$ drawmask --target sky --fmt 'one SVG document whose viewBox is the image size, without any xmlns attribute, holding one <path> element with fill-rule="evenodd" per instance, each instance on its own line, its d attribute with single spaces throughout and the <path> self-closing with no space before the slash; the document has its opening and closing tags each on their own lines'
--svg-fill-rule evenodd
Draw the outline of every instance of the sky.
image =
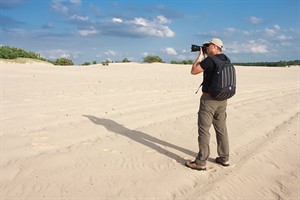
<svg viewBox="0 0 300 200">
<path fill-rule="evenodd" d="M 142 62 L 144 57 L 151 55 L 158 55 L 166 62 L 188 60 L 195 60 L 198 54 L 189 50 L 192 44 L 201 45 L 214 37 L 220 38 L 224 44 L 223 52 L 234 62 L 266 62 L 286 60 L 300 60 L 300 0 L 163 0 L 51 0 L 0 0 L 1 36 L 0 45 L 16 47 L 37 53 L 47 59 L 53 60 L 63 57 L 70 59 L 76 64 L 95 61 L 99 63 L 106 60 L 115 61 L 121 61 L 125 58 L 135 62 Z"/>
</svg>

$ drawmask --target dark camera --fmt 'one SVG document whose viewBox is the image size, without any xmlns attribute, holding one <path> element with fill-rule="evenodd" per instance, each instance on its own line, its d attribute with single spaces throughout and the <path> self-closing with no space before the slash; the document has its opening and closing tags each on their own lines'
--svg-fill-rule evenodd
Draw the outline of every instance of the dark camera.
<svg viewBox="0 0 300 200">
<path fill-rule="evenodd" d="M 193 45 L 191 47 L 191 52 L 195 52 L 200 51 L 200 48 L 202 48 L 202 51 L 205 55 L 207 51 L 207 49 L 206 49 L 208 45 L 207 44 L 203 44 L 203 46 Z"/>
</svg>

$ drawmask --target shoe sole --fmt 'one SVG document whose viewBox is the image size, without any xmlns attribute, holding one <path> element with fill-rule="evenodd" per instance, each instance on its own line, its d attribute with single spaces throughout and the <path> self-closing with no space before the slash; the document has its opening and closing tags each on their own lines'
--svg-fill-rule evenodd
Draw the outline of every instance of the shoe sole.
<svg viewBox="0 0 300 200">
<path fill-rule="evenodd" d="M 220 162 L 216 161 L 216 163 L 217 163 L 225 167 L 231 166 L 230 165 L 230 164 L 226 162 Z"/>
<path fill-rule="evenodd" d="M 194 167 L 189 164 L 189 162 L 186 162 L 185 165 L 186 166 L 194 170 L 202 171 L 206 171 L 208 169 L 206 167 L 200 168 L 202 167 L 196 168 L 198 167 Z"/>
</svg>

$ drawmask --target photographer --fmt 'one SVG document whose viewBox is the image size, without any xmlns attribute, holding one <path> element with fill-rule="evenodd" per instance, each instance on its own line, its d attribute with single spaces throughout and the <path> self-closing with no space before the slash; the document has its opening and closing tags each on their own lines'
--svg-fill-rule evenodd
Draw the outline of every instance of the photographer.
<svg viewBox="0 0 300 200">
<path fill-rule="evenodd" d="M 220 164 L 224 166 L 229 166 L 229 144 L 227 131 L 226 124 L 226 114 L 227 100 L 217 100 L 211 97 L 209 93 L 209 87 L 212 81 L 212 78 L 215 72 L 216 65 L 214 61 L 211 57 L 215 56 L 222 60 L 226 61 L 227 57 L 222 53 L 223 46 L 223 42 L 217 38 L 213 38 L 212 40 L 205 44 L 201 47 L 194 45 L 192 47 L 192 51 L 199 51 L 199 55 L 192 66 L 191 71 L 191 75 L 196 75 L 203 72 L 202 95 L 200 101 L 200 106 L 198 114 L 198 138 L 199 152 L 197 156 L 194 161 L 190 161 L 186 162 L 186 166 L 198 170 L 206 170 L 206 160 L 208 159 L 210 152 L 209 144 L 210 136 L 209 130 L 212 124 L 213 124 L 216 133 L 217 145 L 217 152 L 219 157 L 215 159 L 216 163 Z M 204 60 L 204 55 L 205 53 L 207 56 Z"/>
</svg>

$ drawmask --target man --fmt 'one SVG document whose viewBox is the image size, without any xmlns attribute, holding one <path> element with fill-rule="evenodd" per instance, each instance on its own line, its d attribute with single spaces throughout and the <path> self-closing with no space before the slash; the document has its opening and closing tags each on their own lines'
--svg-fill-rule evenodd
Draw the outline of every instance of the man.
<svg viewBox="0 0 300 200">
<path fill-rule="evenodd" d="M 213 124 L 216 133 L 217 145 L 217 152 L 219 157 L 215 159 L 216 163 L 220 164 L 224 166 L 229 166 L 229 146 L 227 130 L 226 125 L 226 114 L 227 100 L 218 101 L 214 99 L 209 95 L 208 88 L 211 82 L 212 77 L 216 66 L 211 57 L 215 55 L 222 60 L 226 60 L 225 56 L 222 52 L 223 47 L 223 43 L 219 38 L 214 38 L 207 44 L 206 53 L 207 56 L 203 61 L 204 55 L 201 47 L 199 55 L 192 66 L 191 71 L 191 75 L 196 75 L 204 72 L 203 78 L 202 95 L 200 101 L 200 106 L 198 114 L 198 138 L 199 152 L 195 160 L 186 162 L 186 166 L 196 170 L 206 170 L 206 160 L 208 159 L 210 152 L 209 143 L 210 135 L 209 130 L 212 124 Z"/>
</svg>

